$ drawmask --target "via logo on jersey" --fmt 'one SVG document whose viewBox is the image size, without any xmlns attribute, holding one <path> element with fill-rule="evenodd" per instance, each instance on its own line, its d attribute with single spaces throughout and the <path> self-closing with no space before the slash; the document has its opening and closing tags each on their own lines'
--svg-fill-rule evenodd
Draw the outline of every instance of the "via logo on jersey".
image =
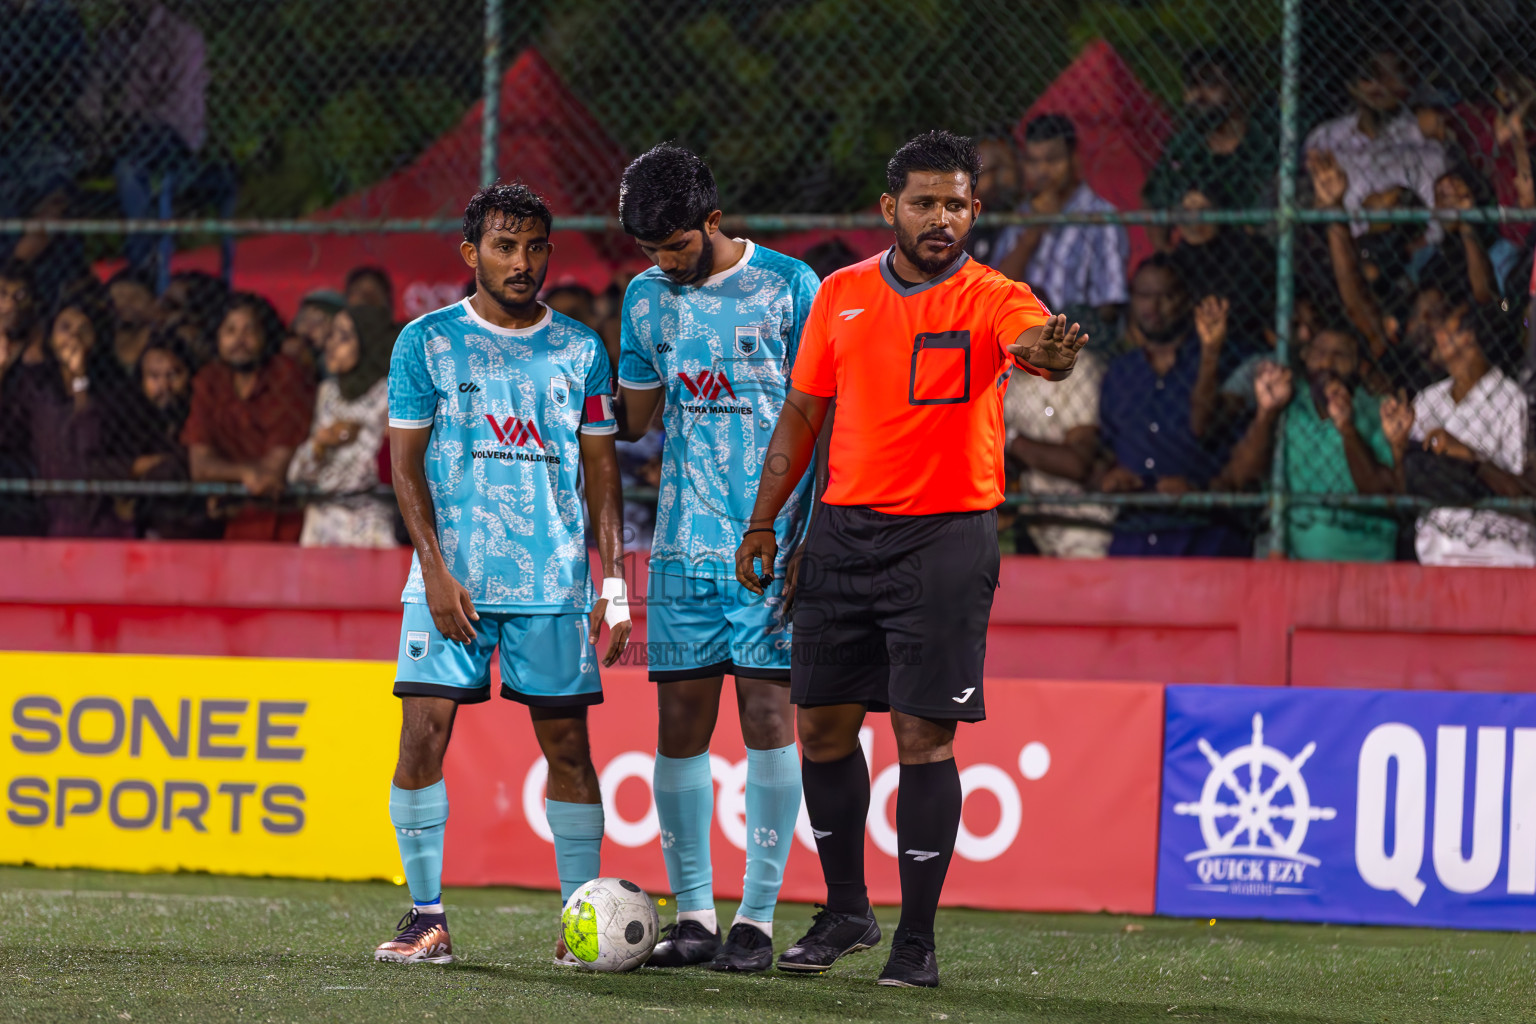
<svg viewBox="0 0 1536 1024">
<path fill-rule="evenodd" d="M 722 394 L 728 395 L 731 403 L 740 402 L 728 377 L 723 370 L 704 368 L 692 377 L 686 372 L 677 373 L 696 402 L 682 404 L 685 410 L 692 413 L 727 413 L 751 415 L 751 406 L 743 404 L 726 404 L 722 402 Z"/>
<path fill-rule="evenodd" d="M 476 448 L 472 453 L 472 458 L 543 462 L 559 465 L 560 457 L 543 453 L 545 444 L 534 421 L 511 416 L 499 421 L 494 415 L 486 414 L 485 418 L 502 448 L 519 448 L 531 446 L 537 453 Z"/>
</svg>

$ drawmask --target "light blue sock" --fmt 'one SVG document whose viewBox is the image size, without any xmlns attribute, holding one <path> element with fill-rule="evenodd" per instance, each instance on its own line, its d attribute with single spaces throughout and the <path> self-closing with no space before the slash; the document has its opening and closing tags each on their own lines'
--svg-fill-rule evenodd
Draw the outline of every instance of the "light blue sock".
<svg viewBox="0 0 1536 1024">
<path fill-rule="evenodd" d="M 600 859 L 601 842 L 604 831 L 604 815 L 602 803 L 584 804 L 545 799 L 546 816 L 554 841 L 557 868 L 562 900 L 568 900 L 578 887 L 601 876 Z"/>
<path fill-rule="evenodd" d="M 405 790 L 391 784 L 390 799 L 390 817 L 395 830 L 405 877 L 414 903 L 419 906 L 437 905 L 440 901 L 445 825 L 449 808 L 445 782 L 440 780 L 434 784 L 418 790 Z"/>
<path fill-rule="evenodd" d="M 680 912 L 714 910 L 710 848 L 710 830 L 713 813 L 713 788 L 708 751 L 694 757 L 675 759 L 656 754 L 653 788 L 667 873 Z"/>
<path fill-rule="evenodd" d="M 782 881 L 801 801 L 801 777 L 799 757 L 795 745 L 766 750 L 748 749 L 745 794 L 746 825 L 748 841 L 743 897 L 737 916 L 763 923 L 771 923 Z"/>
</svg>

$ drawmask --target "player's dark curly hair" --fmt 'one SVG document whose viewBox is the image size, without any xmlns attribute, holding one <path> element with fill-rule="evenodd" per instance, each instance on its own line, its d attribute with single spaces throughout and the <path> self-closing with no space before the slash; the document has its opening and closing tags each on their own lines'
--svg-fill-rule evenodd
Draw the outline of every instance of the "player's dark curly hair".
<svg viewBox="0 0 1536 1024">
<path fill-rule="evenodd" d="M 936 129 L 917 136 L 898 149 L 887 165 L 887 182 L 890 194 L 897 195 L 904 187 L 912 171 L 946 172 L 965 171 L 969 177 L 971 188 L 975 188 L 981 169 L 981 160 L 974 142 L 971 138 L 944 130 Z"/>
<path fill-rule="evenodd" d="M 626 233 L 642 241 L 659 241 L 680 230 L 687 231 L 700 229 L 711 213 L 720 207 L 716 181 L 706 163 L 691 151 L 664 142 L 647 151 L 628 165 L 621 179 L 619 199 L 619 219 Z"/>
<path fill-rule="evenodd" d="M 499 183 L 482 188 L 472 196 L 465 210 L 463 228 L 465 240 L 477 247 L 485 232 L 488 216 L 492 213 L 499 213 L 507 224 L 519 224 L 528 219 L 539 221 L 547 232 L 552 227 L 552 216 L 543 198 L 521 182 L 513 183 Z"/>
</svg>

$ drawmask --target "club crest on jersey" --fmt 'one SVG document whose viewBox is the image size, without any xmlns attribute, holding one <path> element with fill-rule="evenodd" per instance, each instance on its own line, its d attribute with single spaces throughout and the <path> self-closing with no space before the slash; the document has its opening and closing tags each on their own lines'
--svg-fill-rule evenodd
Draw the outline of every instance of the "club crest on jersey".
<svg viewBox="0 0 1536 1024">
<path fill-rule="evenodd" d="M 743 356 L 749 357 L 755 355 L 760 348 L 762 337 L 762 328 L 756 325 L 751 326 L 736 326 L 735 331 L 735 348 Z"/>
<path fill-rule="evenodd" d="M 679 372 L 678 376 L 682 379 L 693 398 L 708 401 L 716 401 L 724 394 L 733 399 L 737 397 L 727 376 L 724 371 L 705 368 L 692 378 L 685 372 Z"/>
<path fill-rule="evenodd" d="M 572 389 L 572 382 L 567 378 L 559 376 L 551 378 L 549 385 L 549 397 L 552 402 L 561 407 L 566 407 L 569 402 Z"/>
<path fill-rule="evenodd" d="M 430 639 L 429 633 L 422 631 L 408 631 L 406 637 L 406 653 L 410 660 L 419 661 L 425 657 L 429 649 Z"/>
</svg>

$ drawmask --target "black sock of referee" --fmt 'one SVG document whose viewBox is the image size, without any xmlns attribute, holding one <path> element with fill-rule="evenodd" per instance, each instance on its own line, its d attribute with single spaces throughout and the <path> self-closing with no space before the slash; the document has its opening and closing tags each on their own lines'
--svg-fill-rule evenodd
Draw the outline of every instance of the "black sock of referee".
<svg viewBox="0 0 1536 1024">
<path fill-rule="evenodd" d="M 870 801 L 870 779 L 862 747 L 856 747 L 853 752 L 839 760 L 819 763 L 802 758 L 802 786 L 809 819 L 816 836 L 816 843 L 827 888 L 826 908 L 835 912 L 863 916 L 869 908 L 864 868 L 865 825 Z"/>
<path fill-rule="evenodd" d="M 901 896 L 901 915 L 895 939 L 914 938 L 932 944 L 936 909 L 954 849 L 960 821 L 962 793 L 958 770 L 954 758 L 938 762 L 921 764 L 902 764 L 900 768 L 896 815 Z"/>
</svg>

